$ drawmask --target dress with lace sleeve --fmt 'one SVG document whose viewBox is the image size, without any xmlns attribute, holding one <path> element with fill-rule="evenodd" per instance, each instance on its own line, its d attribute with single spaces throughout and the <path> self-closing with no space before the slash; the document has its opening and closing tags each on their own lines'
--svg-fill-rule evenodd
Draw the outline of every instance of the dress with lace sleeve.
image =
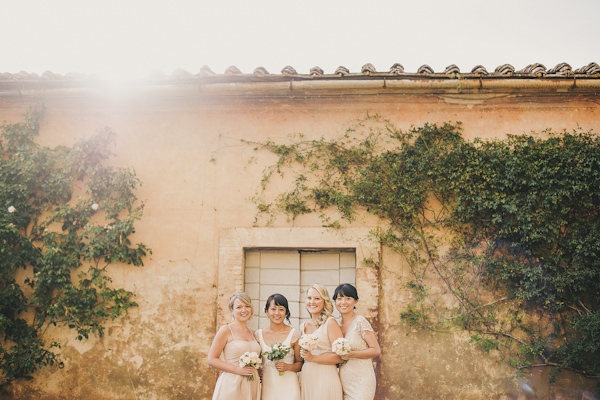
<svg viewBox="0 0 600 400">
<path fill-rule="evenodd" d="M 376 389 L 376 380 L 373 366 L 372 359 L 366 359 L 352 358 L 346 363 L 340 366 L 340 377 L 344 394 L 344 400 L 373 400 Z M 352 323 L 345 336 L 348 340 L 352 351 L 367 350 L 369 347 L 365 339 L 365 335 L 367 331 L 374 332 L 371 324 L 362 316 L 358 315 Z"/>
</svg>

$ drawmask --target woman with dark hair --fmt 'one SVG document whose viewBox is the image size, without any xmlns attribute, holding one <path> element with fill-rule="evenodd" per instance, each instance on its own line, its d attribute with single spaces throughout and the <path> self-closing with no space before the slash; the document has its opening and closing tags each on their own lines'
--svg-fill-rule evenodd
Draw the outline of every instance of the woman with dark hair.
<svg viewBox="0 0 600 400">
<path fill-rule="evenodd" d="M 371 359 L 379 356 L 381 352 L 376 336 L 369 322 L 362 316 L 355 313 L 355 306 L 359 299 L 356 288 L 349 284 L 341 284 L 335 290 L 333 298 L 336 307 L 342 317 L 341 329 L 344 336 L 349 341 L 351 350 L 348 354 L 341 356 L 345 363 L 340 366 L 340 377 L 344 394 L 344 400 L 373 400 L 376 389 L 376 379 Z"/>
<path fill-rule="evenodd" d="M 297 343 L 300 336 L 299 331 L 285 324 L 285 319 L 289 321 L 290 313 L 287 299 L 282 294 L 273 294 L 267 300 L 264 311 L 268 315 L 270 322 L 269 327 L 256 331 L 255 336 L 263 351 L 262 400 L 300 400 L 300 388 L 297 374 L 300 370 L 303 362 L 300 356 L 300 348 Z M 276 343 L 280 343 L 291 348 L 290 352 L 280 361 L 275 362 L 268 359 L 264 354 L 270 346 Z"/>
</svg>

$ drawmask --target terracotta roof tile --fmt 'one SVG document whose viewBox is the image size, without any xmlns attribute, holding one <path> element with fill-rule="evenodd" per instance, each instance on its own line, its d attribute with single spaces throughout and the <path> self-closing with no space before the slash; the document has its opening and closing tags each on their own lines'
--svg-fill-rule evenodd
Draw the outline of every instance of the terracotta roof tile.
<svg viewBox="0 0 600 400">
<path fill-rule="evenodd" d="M 497 73 L 503 75 L 512 75 L 515 71 L 514 67 L 512 65 L 508 64 L 504 64 L 500 66 L 499 66 L 495 69 L 495 73 Z"/>
<path fill-rule="evenodd" d="M 268 75 L 269 73 L 265 68 L 261 66 L 256 68 L 253 73 L 256 75 Z"/>
<path fill-rule="evenodd" d="M 430 66 L 425 64 L 420 67 L 419 68 L 417 72 L 419 74 L 433 74 L 434 72 L 434 71 Z"/>
<path fill-rule="evenodd" d="M 201 67 L 200 72 L 199 74 L 202 76 L 208 76 L 215 75 L 215 71 L 214 73 L 207 65 L 203 65 L 205 66 Z"/>
<path fill-rule="evenodd" d="M 315 76 L 320 76 L 324 75 L 324 71 L 320 67 L 316 66 L 310 69 L 310 75 Z"/>
<path fill-rule="evenodd" d="M 572 69 L 570 65 L 566 63 L 561 63 L 547 71 L 547 74 L 568 75 L 572 75 L 573 73 Z"/>
<path fill-rule="evenodd" d="M 371 63 L 366 63 L 368 64 L 363 65 L 361 69 L 361 73 L 366 74 L 375 73 L 377 72 L 375 68 Z"/>
<path fill-rule="evenodd" d="M 238 75 L 243 73 L 235 66 L 229 66 L 225 71 L 225 75 Z"/>
<path fill-rule="evenodd" d="M 377 71 L 371 62 L 362 66 L 360 71 L 352 72 L 344 66 L 339 66 L 334 72 L 326 73 L 322 68 L 315 66 L 306 73 L 299 73 L 291 66 L 287 66 L 281 70 L 281 74 L 271 74 L 263 67 L 258 67 L 251 73 L 244 73 L 235 66 L 231 66 L 222 73 L 216 73 L 207 66 L 202 66 L 197 74 L 181 69 L 177 69 L 168 76 L 158 71 L 142 80 L 152 83 L 168 82 L 169 80 L 180 81 L 208 80 L 217 82 L 226 81 L 240 82 L 245 81 L 279 81 L 291 78 L 301 80 L 317 79 L 321 80 L 350 79 L 374 79 L 378 78 L 403 79 L 409 78 L 426 79 L 452 79 L 454 74 L 460 74 L 464 79 L 475 78 L 487 78 L 491 79 L 506 78 L 561 78 L 572 77 L 578 79 L 600 79 L 600 67 L 596 62 L 592 62 L 587 65 L 575 70 L 567 63 L 561 63 L 547 70 L 543 64 L 533 63 L 517 71 L 511 64 L 499 65 L 492 74 L 482 65 L 475 66 L 470 72 L 461 73 L 457 65 L 453 64 L 446 67 L 444 71 L 435 71 L 428 65 L 423 65 L 415 72 L 406 72 L 402 64 L 398 63 L 393 64 L 389 71 Z M 61 85 L 60 83 L 74 82 L 78 85 L 97 82 L 100 78 L 73 72 L 63 75 L 57 74 L 50 71 L 46 71 L 40 75 L 21 71 L 17 73 L 0 72 L 0 85 L 0 90 L 18 88 L 20 82 L 35 84 L 35 82 L 45 83 L 56 82 L 52 85 Z"/>
<path fill-rule="evenodd" d="M 453 74 L 459 74 L 460 72 L 460 71 L 459 67 L 454 64 L 451 65 L 446 67 L 445 71 L 444 69 L 444 74 L 448 74 L 446 75 Z"/>
<path fill-rule="evenodd" d="M 284 67 L 281 72 L 284 75 L 297 75 L 297 71 L 292 67 L 288 65 L 289 66 Z"/>
<path fill-rule="evenodd" d="M 488 72 L 487 70 L 484 66 L 480 65 L 476 65 L 471 71 L 472 74 L 477 74 L 486 76 L 490 74 Z"/>
<path fill-rule="evenodd" d="M 403 65 L 399 63 L 394 63 L 396 64 L 393 64 L 390 70 L 390 73 L 394 75 L 399 75 L 404 73 L 404 69 Z"/>
<path fill-rule="evenodd" d="M 600 74 L 600 67 L 597 63 L 593 62 L 592 62 L 587 65 L 581 68 L 574 71 L 575 74 L 584 74 L 591 75 Z"/>
<path fill-rule="evenodd" d="M 343 75 L 347 75 L 351 73 L 350 72 L 349 69 L 343 66 L 340 66 L 335 70 L 335 74 Z"/>
<path fill-rule="evenodd" d="M 546 75 L 546 67 L 542 64 L 537 63 L 535 64 L 531 64 L 527 66 L 523 69 L 515 72 L 518 74 L 542 75 Z"/>
<path fill-rule="evenodd" d="M 46 71 L 41 75 L 40 80 L 44 80 L 51 81 L 60 79 L 60 76 L 50 71 Z"/>
</svg>

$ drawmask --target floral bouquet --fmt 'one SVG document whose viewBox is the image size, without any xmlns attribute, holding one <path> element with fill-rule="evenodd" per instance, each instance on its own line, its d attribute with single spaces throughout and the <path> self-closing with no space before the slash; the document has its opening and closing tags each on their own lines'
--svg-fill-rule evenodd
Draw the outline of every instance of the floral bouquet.
<svg viewBox="0 0 600 400">
<path fill-rule="evenodd" d="M 304 350 L 307 351 L 312 351 L 316 346 L 317 342 L 317 338 L 316 336 L 311 334 L 307 334 L 300 337 L 298 341 L 299 346 Z"/>
<path fill-rule="evenodd" d="M 332 351 L 338 355 L 341 356 L 348 354 L 351 350 L 351 346 L 350 345 L 349 340 L 342 337 L 341 337 L 337 339 L 332 343 Z M 348 361 L 344 359 L 343 364 L 344 364 Z"/>
<path fill-rule="evenodd" d="M 261 363 L 262 365 L 262 360 L 260 356 L 255 352 L 245 352 L 239 359 L 238 363 L 240 367 L 245 367 L 249 366 L 250 367 L 257 368 Z M 246 377 L 250 381 L 254 381 L 254 374 Z"/>
<path fill-rule="evenodd" d="M 267 350 L 262 353 L 267 357 L 268 360 L 273 361 L 280 361 L 290 352 L 291 348 L 281 343 L 276 343 L 272 345 Z M 285 374 L 285 371 L 279 371 L 279 375 L 281 376 Z"/>
</svg>

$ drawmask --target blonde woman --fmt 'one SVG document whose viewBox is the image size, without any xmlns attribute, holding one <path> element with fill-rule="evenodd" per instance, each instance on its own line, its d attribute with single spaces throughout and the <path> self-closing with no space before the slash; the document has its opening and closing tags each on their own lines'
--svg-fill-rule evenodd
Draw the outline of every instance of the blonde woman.
<svg viewBox="0 0 600 400">
<path fill-rule="evenodd" d="M 343 360 L 331 350 L 333 342 L 342 336 L 341 329 L 337 322 L 331 315 L 333 311 L 333 306 L 326 288 L 319 284 L 315 284 L 307 291 L 306 300 L 306 307 L 311 315 L 311 319 L 300 326 L 301 335 L 311 334 L 317 337 L 317 347 L 311 351 L 301 350 L 301 356 L 306 360 L 302 368 L 301 385 L 301 400 L 342 400 L 342 389 L 336 365 Z"/>
<path fill-rule="evenodd" d="M 257 370 L 251 367 L 240 367 L 238 363 L 240 356 L 247 352 L 255 352 L 260 355 L 261 347 L 254 337 L 254 333 L 247 327 L 247 321 L 254 315 L 250 297 L 245 292 L 235 292 L 230 299 L 229 306 L 234 322 L 221 327 L 214 338 L 207 357 L 209 365 L 222 371 L 217 381 L 212 399 L 217 400 L 260 400 L 260 380 Z M 253 376 L 254 380 L 249 380 L 248 376 Z M 224 361 L 220 359 L 222 353 L 224 357 Z"/>
</svg>

